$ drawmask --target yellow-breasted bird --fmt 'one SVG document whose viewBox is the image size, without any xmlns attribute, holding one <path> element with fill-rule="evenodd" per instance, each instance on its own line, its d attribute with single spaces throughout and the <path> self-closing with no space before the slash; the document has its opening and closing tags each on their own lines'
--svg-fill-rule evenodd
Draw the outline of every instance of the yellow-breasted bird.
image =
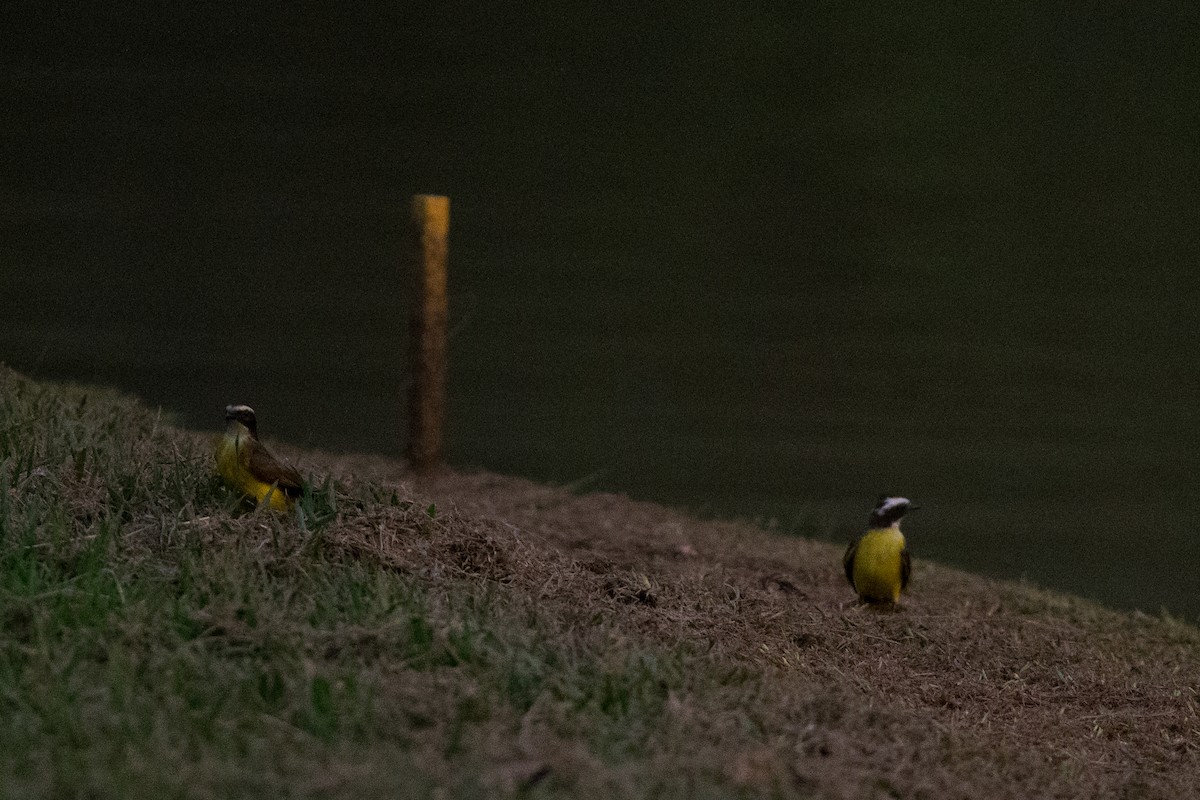
<svg viewBox="0 0 1200 800">
<path fill-rule="evenodd" d="M 911 571 L 910 557 L 905 547 L 905 539 L 900 530 L 900 521 L 907 512 L 919 508 L 904 497 L 881 496 L 871 514 L 867 531 L 849 546 L 843 558 L 843 563 L 847 579 L 863 601 L 899 603 L 900 595 L 908 583 Z"/>
<path fill-rule="evenodd" d="M 290 508 L 295 498 L 301 494 L 303 486 L 302 478 L 296 470 L 278 461 L 258 439 L 255 412 L 247 405 L 229 405 L 225 411 L 226 429 L 217 444 L 215 453 L 218 473 L 232 489 L 260 503 L 267 502 L 273 509 L 285 511 Z"/>
</svg>

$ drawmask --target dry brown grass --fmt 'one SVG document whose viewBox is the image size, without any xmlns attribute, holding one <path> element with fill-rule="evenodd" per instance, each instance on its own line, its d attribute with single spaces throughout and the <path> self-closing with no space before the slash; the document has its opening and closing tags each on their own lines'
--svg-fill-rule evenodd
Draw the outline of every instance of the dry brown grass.
<svg viewBox="0 0 1200 800">
<path fill-rule="evenodd" d="M 388 538 L 385 528 L 337 528 L 338 545 L 429 576 L 450 575 L 489 582 L 529 597 L 569 635 L 598 621 L 632 640 L 701 654 L 730 672 L 729 686 L 700 699 L 673 693 L 667 706 L 669 730 L 687 744 L 662 742 L 663 754 L 720 769 L 730 782 L 752 791 L 837 797 L 1184 797 L 1200 786 L 1200 716 L 1197 712 L 1200 632 L 1178 621 L 1110 611 L 1082 600 L 982 578 L 917 560 L 913 590 L 899 612 L 858 606 L 840 571 L 840 549 L 825 543 L 776 536 L 742 524 L 700 521 L 668 509 L 609 494 L 576 494 L 494 474 L 449 472 L 419 480 L 383 459 L 308 456 L 309 461 L 348 478 L 380 480 L 442 510 L 427 539 Z M 555 759 L 526 750 L 523 762 L 539 768 Z M 537 705 L 521 726 L 537 725 Z"/>
<path fill-rule="evenodd" d="M 303 517 L 242 510 L 212 473 L 210 437 L 179 431 L 127 398 L 90 389 L 41 385 L 0 369 L 0 797 L 688 797 L 1184 797 L 1194 795 L 1200 772 L 1200 722 L 1196 709 L 1200 631 L 1175 620 L 1112 612 L 1085 601 L 969 575 L 916 558 L 913 590 L 898 612 L 858 606 L 841 573 L 839 546 L 772 534 L 748 525 L 709 521 L 610 494 L 583 495 L 492 474 L 448 472 L 419 481 L 388 459 L 332 456 L 278 448 L 310 473 L 333 479 L 302 499 Z"/>
</svg>

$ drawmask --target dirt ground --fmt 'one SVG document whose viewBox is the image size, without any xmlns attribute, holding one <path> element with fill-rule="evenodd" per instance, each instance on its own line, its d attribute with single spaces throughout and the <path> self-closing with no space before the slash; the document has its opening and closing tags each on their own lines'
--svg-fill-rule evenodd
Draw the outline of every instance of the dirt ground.
<svg viewBox="0 0 1200 800">
<path fill-rule="evenodd" d="M 387 459 L 296 454 L 300 460 L 348 479 L 379 479 L 472 525 L 446 525 L 438 557 L 462 571 L 536 596 L 541 603 L 583 620 L 598 609 L 632 636 L 651 641 L 707 648 L 714 658 L 745 665 L 766 675 L 755 718 L 762 727 L 759 747 L 731 753 L 720 750 L 720 722 L 706 717 L 708 743 L 696 742 L 701 757 L 722 758 L 729 779 L 757 791 L 769 786 L 788 795 L 842 797 L 911 797 L 1200 797 L 1200 631 L 1175 620 L 1111 611 L 1084 600 L 963 573 L 915 557 L 911 589 L 898 611 L 858 605 L 844 578 L 838 546 L 773 534 L 745 524 L 699 520 L 677 511 L 611 494 L 577 494 L 507 476 L 449 471 L 420 480 Z M 432 557 L 399 548 L 379 555 L 406 563 Z M 678 697 L 672 709 L 686 718 L 690 698 Z M 363 537 L 361 547 L 391 548 Z"/>
</svg>

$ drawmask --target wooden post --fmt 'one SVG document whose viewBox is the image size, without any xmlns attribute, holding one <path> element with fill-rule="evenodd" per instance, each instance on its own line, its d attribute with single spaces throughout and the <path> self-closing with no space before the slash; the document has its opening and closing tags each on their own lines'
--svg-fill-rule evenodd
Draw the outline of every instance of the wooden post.
<svg viewBox="0 0 1200 800">
<path fill-rule="evenodd" d="M 412 381 L 409 398 L 409 430 L 408 459 L 413 470 L 425 474 L 442 465 L 447 365 L 447 279 L 449 212 L 449 197 L 434 195 L 413 195 L 410 238 L 415 255 L 416 293 L 411 310 L 410 325 Z"/>
</svg>

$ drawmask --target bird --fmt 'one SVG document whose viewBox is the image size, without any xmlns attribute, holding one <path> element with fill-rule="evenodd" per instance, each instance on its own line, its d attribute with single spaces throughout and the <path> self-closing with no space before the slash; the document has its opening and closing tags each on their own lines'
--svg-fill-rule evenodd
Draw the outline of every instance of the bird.
<svg viewBox="0 0 1200 800">
<path fill-rule="evenodd" d="M 843 564 L 847 578 L 863 602 L 874 603 L 889 602 L 894 605 L 899 605 L 901 592 L 906 589 L 911 572 L 910 556 L 905 547 L 905 539 L 900 530 L 900 521 L 906 513 L 920 507 L 903 497 L 882 495 L 870 515 L 867 531 L 850 544 L 843 557 Z"/>
<path fill-rule="evenodd" d="M 267 503 L 273 510 L 288 511 L 303 489 L 303 479 L 295 469 L 280 462 L 258 439 L 255 412 L 248 405 L 228 405 L 225 410 L 226 429 L 217 444 L 215 454 L 218 473 L 232 489 L 260 504 Z"/>
</svg>

